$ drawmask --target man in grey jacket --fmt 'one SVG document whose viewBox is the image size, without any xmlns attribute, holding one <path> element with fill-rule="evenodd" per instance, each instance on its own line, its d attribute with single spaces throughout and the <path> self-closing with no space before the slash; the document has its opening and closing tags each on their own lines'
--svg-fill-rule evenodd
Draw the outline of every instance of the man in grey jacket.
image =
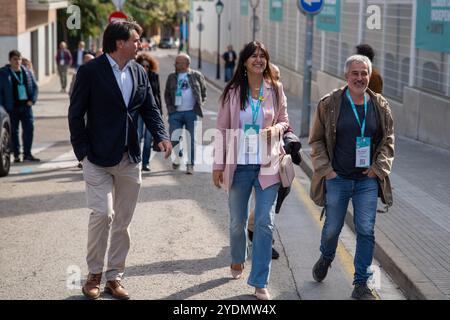
<svg viewBox="0 0 450 320">
<path fill-rule="evenodd" d="M 190 57 L 184 53 L 180 53 L 175 60 L 175 72 L 169 75 L 166 84 L 164 96 L 169 117 L 169 130 L 171 139 L 174 149 L 178 144 L 178 150 L 174 151 L 175 158 L 172 165 L 173 169 L 178 169 L 180 164 L 178 158 L 183 156 L 180 145 L 181 131 L 184 127 L 187 131 L 187 139 L 189 142 L 188 162 L 186 166 L 186 174 L 193 174 L 194 169 L 195 141 L 194 132 L 195 134 L 195 123 L 198 117 L 203 117 L 202 109 L 206 99 L 206 85 L 204 77 L 200 72 L 190 69 Z"/>
</svg>

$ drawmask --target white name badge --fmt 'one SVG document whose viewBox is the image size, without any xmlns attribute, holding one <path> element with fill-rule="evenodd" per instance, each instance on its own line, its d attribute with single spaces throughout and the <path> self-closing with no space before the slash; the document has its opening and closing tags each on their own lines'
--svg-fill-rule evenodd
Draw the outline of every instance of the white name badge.
<svg viewBox="0 0 450 320">
<path fill-rule="evenodd" d="M 26 90 L 25 85 L 21 84 L 23 85 L 18 85 L 18 100 L 28 100 L 28 96 Z"/>
<path fill-rule="evenodd" d="M 244 128 L 245 137 L 244 142 L 244 149 L 245 153 L 251 155 L 255 155 L 258 153 L 259 125 L 245 125 Z"/>
<path fill-rule="evenodd" d="M 181 91 L 179 92 L 177 92 L 175 98 L 175 106 L 181 106 L 182 104 L 182 95 Z"/>
<path fill-rule="evenodd" d="M 358 168 L 368 168 L 370 165 L 370 156 L 371 138 L 367 137 L 357 137 L 356 142 L 356 162 L 355 166 Z"/>
</svg>

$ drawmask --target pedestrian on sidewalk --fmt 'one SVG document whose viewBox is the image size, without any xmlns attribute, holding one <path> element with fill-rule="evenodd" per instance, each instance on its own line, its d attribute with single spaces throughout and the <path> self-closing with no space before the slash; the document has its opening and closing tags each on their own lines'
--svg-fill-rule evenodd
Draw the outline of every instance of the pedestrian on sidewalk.
<svg viewBox="0 0 450 320">
<path fill-rule="evenodd" d="M 155 58 L 151 56 L 149 52 L 141 52 L 137 57 L 136 61 L 143 66 L 148 75 L 149 81 L 155 101 L 161 115 L 162 116 L 161 96 L 160 91 L 160 85 L 158 72 L 158 63 Z M 142 166 L 142 170 L 149 172 L 150 170 L 149 164 L 150 160 L 152 143 L 152 136 L 150 131 L 146 128 L 141 116 L 139 117 L 138 124 L 138 131 L 139 143 L 144 139 Z"/>
<path fill-rule="evenodd" d="M 59 48 L 55 57 L 58 70 L 58 73 L 60 78 L 61 88 L 60 92 L 64 93 L 65 91 L 66 93 L 67 79 L 67 75 L 68 69 L 72 64 L 73 60 L 72 59 L 72 55 L 68 49 L 67 48 L 67 44 L 63 41 L 59 44 Z"/>
<path fill-rule="evenodd" d="M 103 40 L 104 54 L 79 68 L 70 102 L 68 118 L 72 145 L 77 159 L 83 162 L 83 174 L 86 185 L 87 205 L 92 211 L 89 217 L 87 252 L 88 278 L 82 289 L 83 294 L 92 300 L 100 297 L 100 287 L 109 236 L 110 242 L 107 259 L 105 292 L 119 299 L 128 299 L 129 295 L 122 283 L 126 259 L 130 246 L 129 226 L 135 209 L 141 183 L 141 155 L 137 130 L 138 114 L 142 116 L 143 120 L 167 158 L 171 154 L 172 147 L 152 92 L 145 70 L 136 63 L 134 59 L 140 46 L 140 36 L 142 29 L 136 22 L 122 21 L 109 24 L 104 31 Z M 84 117 L 87 112 L 87 125 Z"/>
<path fill-rule="evenodd" d="M 251 242 L 253 241 L 254 222 L 255 202 L 255 190 L 253 187 L 253 190 L 251 194 L 251 206 L 247 227 L 248 237 Z M 273 75 L 274 79 L 276 82 L 280 82 L 280 71 L 278 67 L 272 63 L 270 63 L 270 68 L 272 68 Z M 272 241 L 272 259 L 278 259 L 279 255 L 278 251 L 274 248 L 273 243 L 274 245 L 274 238 Z M 272 209 L 274 209 L 273 206 Z"/>
<path fill-rule="evenodd" d="M 271 299 L 267 288 L 271 264 L 271 251 L 274 223 L 274 211 L 272 207 L 275 202 L 280 182 L 279 172 L 276 168 L 280 154 L 284 152 L 278 139 L 289 126 L 284 92 L 281 84 L 276 82 L 269 66 L 270 58 L 267 50 L 261 42 L 249 42 L 240 53 L 237 69 L 232 79 L 226 86 L 221 98 L 217 121 L 217 134 L 214 147 L 213 182 L 218 188 L 222 183 L 229 194 L 230 222 L 231 274 L 234 279 L 241 278 L 247 256 L 247 234 L 248 204 L 253 187 L 255 191 L 255 221 L 252 256 L 252 269 L 247 283 L 255 288 L 255 294 L 258 299 L 265 300 Z"/>
<path fill-rule="evenodd" d="M 9 63 L 0 69 L 0 105 L 4 106 L 10 117 L 11 121 L 12 148 L 15 163 L 21 162 L 20 153 L 21 146 L 19 138 L 19 126 L 21 123 L 22 129 L 23 157 L 23 161 L 29 161 L 38 162 L 41 160 L 31 154 L 34 132 L 34 119 L 32 107 L 36 102 L 38 94 L 38 87 L 33 74 L 28 68 L 22 65 L 22 56 L 20 52 L 16 50 L 9 51 Z"/>
<path fill-rule="evenodd" d="M 229 82 L 232 78 L 235 66 L 235 61 L 237 60 L 237 56 L 235 50 L 234 52 L 233 47 L 232 45 L 228 45 L 227 50 L 222 56 L 223 60 L 225 61 L 224 76 L 224 80 L 225 82 Z"/>
<path fill-rule="evenodd" d="M 86 54 L 92 54 L 92 53 L 86 50 L 85 47 L 85 43 L 84 41 L 80 41 L 79 40 L 77 49 L 73 52 L 72 56 L 73 58 L 73 66 L 75 69 L 76 72 L 82 64 L 84 64 L 84 58 Z"/>
<path fill-rule="evenodd" d="M 376 93 L 382 94 L 383 85 L 383 81 L 379 71 L 378 69 L 372 66 L 372 71 L 368 87 L 371 90 Z M 362 55 L 368 57 L 372 64 L 373 64 L 375 53 L 373 49 L 370 45 L 366 44 L 361 44 L 357 46 L 356 47 L 356 54 Z"/>
<path fill-rule="evenodd" d="M 352 297 L 356 299 L 376 299 L 374 293 L 366 284 L 372 274 L 369 269 L 372 263 L 374 247 L 374 231 L 377 209 L 377 198 L 379 194 L 382 202 L 389 206 L 393 203 L 391 187 L 389 176 L 394 158 L 394 134 L 392 114 L 387 99 L 367 88 L 372 71 L 371 61 L 363 55 L 352 55 L 345 61 L 345 77 L 348 85 L 331 92 L 321 99 L 316 110 L 309 138 L 313 168 L 310 194 L 313 201 L 320 206 L 324 206 L 325 221 L 322 232 L 320 249 L 321 255 L 313 268 L 313 278 L 320 283 L 325 278 L 335 256 L 339 236 L 344 223 L 350 198 L 352 199 L 354 220 L 356 233 L 356 250 L 354 262 L 355 270 Z"/>
<path fill-rule="evenodd" d="M 195 127 L 198 117 L 203 118 L 203 107 L 206 100 L 206 84 L 204 76 L 200 72 L 190 68 L 191 59 L 186 53 L 179 53 L 175 60 L 175 72 L 170 74 L 167 79 L 164 96 L 169 117 L 168 119 L 170 136 L 174 149 L 174 159 L 172 165 L 174 170 L 178 169 L 180 165 L 180 159 L 183 155 L 181 151 L 181 144 L 180 140 L 183 128 L 187 129 L 188 151 L 188 162 L 186 166 L 186 174 L 193 174 L 194 170 L 195 150 Z"/>
</svg>

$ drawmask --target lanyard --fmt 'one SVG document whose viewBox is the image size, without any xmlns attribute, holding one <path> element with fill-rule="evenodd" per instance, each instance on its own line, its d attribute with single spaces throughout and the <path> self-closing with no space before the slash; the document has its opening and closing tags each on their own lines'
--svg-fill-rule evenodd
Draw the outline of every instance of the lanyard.
<svg viewBox="0 0 450 320">
<path fill-rule="evenodd" d="M 11 69 L 13 75 L 19 83 L 19 85 L 22 85 L 23 83 L 23 74 L 21 69 L 20 71 L 20 80 L 19 78 L 14 70 Z"/>
<path fill-rule="evenodd" d="M 261 104 L 261 100 L 263 93 L 263 83 L 261 83 L 258 97 L 258 101 L 255 107 L 254 102 L 249 88 L 249 91 L 248 96 L 249 104 L 251 105 L 252 111 L 252 124 L 255 125 L 257 120 L 258 115 Z"/>
<path fill-rule="evenodd" d="M 346 92 L 347 97 L 349 100 L 352 107 L 353 112 L 359 125 L 361 128 L 361 137 L 364 137 L 364 133 L 366 124 L 367 110 L 367 102 L 365 94 L 364 97 L 364 120 L 362 124 L 362 126 L 354 103 L 350 95 L 348 89 Z"/>
</svg>

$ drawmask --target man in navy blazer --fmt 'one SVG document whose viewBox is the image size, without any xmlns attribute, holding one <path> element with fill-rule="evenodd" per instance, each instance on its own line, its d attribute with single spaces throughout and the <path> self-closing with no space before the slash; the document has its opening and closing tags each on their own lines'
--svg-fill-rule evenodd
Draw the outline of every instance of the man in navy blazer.
<svg viewBox="0 0 450 320">
<path fill-rule="evenodd" d="M 141 182 L 141 154 L 137 132 L 138 114 L 141 116 L 166 158 L 170 156 L 172 147 L 152 92 L 145 70 L 133 60 L 140 46 L 141 27 L 134 22 L 122 21 L 110 23 L 104 31 L 103 42 L 104 54 L 79 67 L 70 101 L 68 119 L 73 149 L 77 159 L 83 163 L 83 175 L 86 183 L 87 205 L 92 211 L 89 217 L 87 262 L 89 273 L 88 278 L 82 289 L 84 295 L 91 299 L 97 299 L 100 294 L 100 284 L 103 271 L 108 239 L 110 234 L 110 245 L 107 259 L 105 292 L 119 299 L 128 299 L 129 295 L 121 282 L 125 267 L 125 262 L 130 246 L 129 226 L 135 209 Z"/>
</svg>

